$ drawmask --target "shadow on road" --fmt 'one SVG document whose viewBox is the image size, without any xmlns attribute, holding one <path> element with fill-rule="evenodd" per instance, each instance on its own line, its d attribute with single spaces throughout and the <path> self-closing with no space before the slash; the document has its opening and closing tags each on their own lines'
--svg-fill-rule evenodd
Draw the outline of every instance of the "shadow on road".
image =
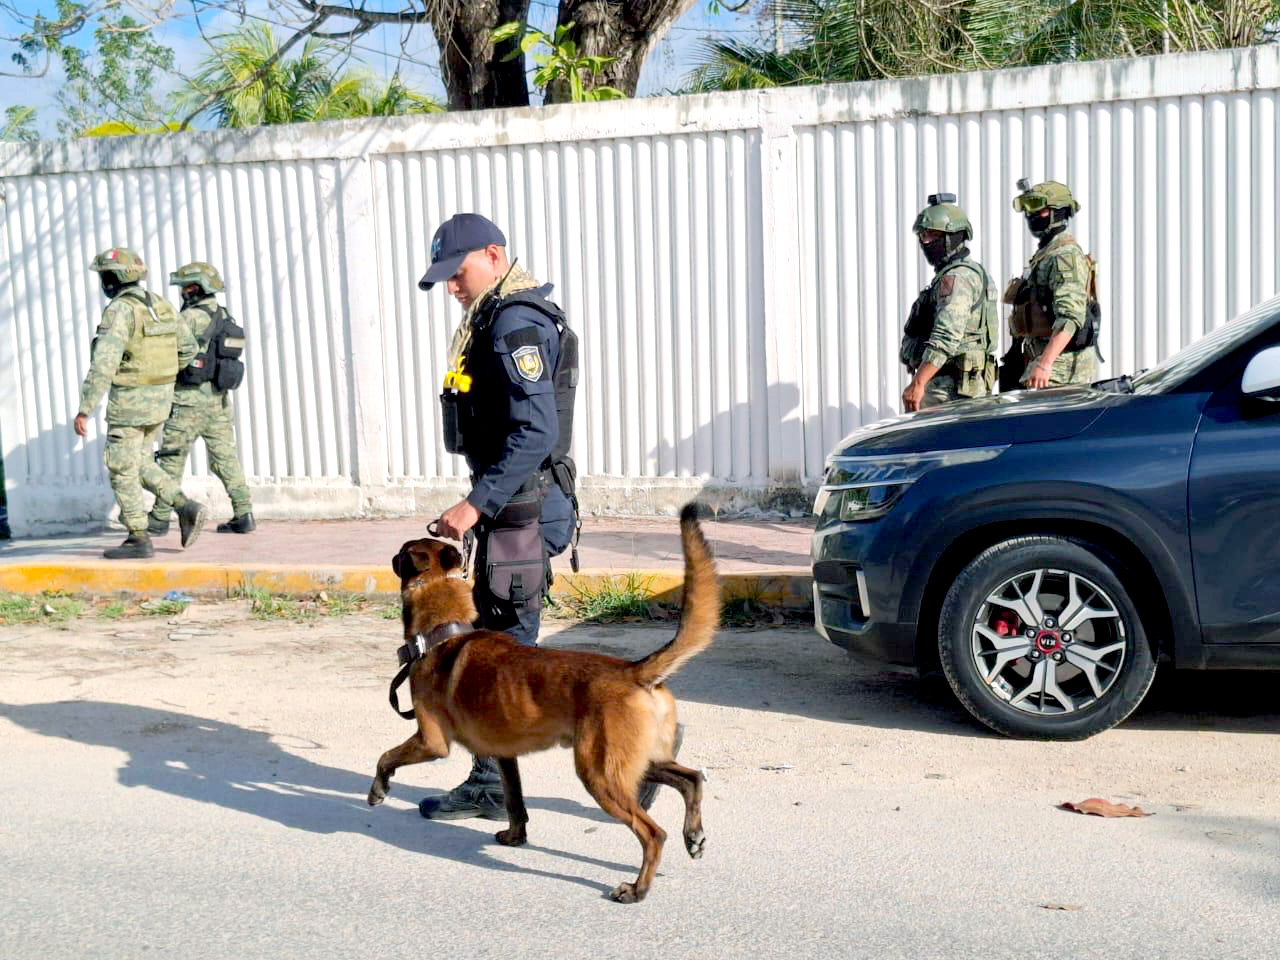
<svg viewBox="0 0 1280 960">
<path fill-rule="evenodd" d="M 711 648 L 685 667 L 670 684 L 679 699 L 723 706 L 765 710 L 816 719 L 890 729 L 922 731 L 961 736 L 998 737 L 964 711 L 941 676 L 919 678 L 851 657 L 807 628 L 787 628 L 723 631 Z M 1272 734 L 1280 729 L 1275 673 L 1248 671 L 1175 671 L 1162 668 L 1146 700 L 1125 725 L 1142 729 L 1194 730 L 1209 729 L 1224 732 Z M 630 659 L 645 655 L 663 643 L 661 631 L 598 626 L 571 626 L 548 641 L 558 648 L 589 650 Z"/>
<path fill-rule="evenodd" d="M 365 835 L 405 850 L 507 872 L 533 875 L 577 884 L 608 894 L 613 885 L 518 865 L 491 857 L 486 849 L 496 845 L 492 834 L 504 824 L 485 822 L 484 828 L 421 819 L 416 810 L 370 809 L 365 802 L 375 756 L 366 775 L 313 762 L 277 745 L 268 733 L 184 713 L 97 701 L 65 701 L 26 705 L 0 704 L 0 716 L 38 734 L 119 750 L 128 756 L 117 777 L 122 786 L 147 788 L 249 814 L 295 829 L 324 834 L 349 832 Z M 526 797 L 526 806 L 615 823 L 606 813 L 567 799 Z M 625 865 L 531 845 L 531 848 L 632 877 L 639 864 Z M 315 749 L 320 745 L 287 737 L 291 751 Z"/>
</svg>

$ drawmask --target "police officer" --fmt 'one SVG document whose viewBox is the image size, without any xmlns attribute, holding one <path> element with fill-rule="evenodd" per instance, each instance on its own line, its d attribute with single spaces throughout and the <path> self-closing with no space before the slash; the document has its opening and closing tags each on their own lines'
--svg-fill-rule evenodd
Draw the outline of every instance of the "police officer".
<svg viewBox="0 0 1280 960">
<path fill-rule="evenodd" d="M 174 385 L 179 369 L 190 363 L 197 353 L 197 343 L 170 303 L 139 285 L 147 270 L 140 256 L 127 248 L 115 247 L 96 255 L 89 268 L 99 273 L 103 292 L 109 299 L 91 349 L 91 366 L 82 386 L 74 430 L 81 437 L 87 436 L 89 416 L 110 388 L 106 416 L 108 434 L 103 458 L 128 536 L 121 545 L 103 551 L 109 560 L 153 557 L 142 493 L 143 487 L 176 506 L 184 549 L 196 540 L 204 522 L 207 508 L 183 495 L 178 483 L 153 462 L 153 450 L 173 401 Z"/>
<path fill-rule="evenodd" d="M 195 439 L 204 438 L 211 470 L 223 484 L 233 508 L 232 520 L 219 524 L 216 531 L 246 534 L 255 529 L 250 494 L 238 456 L 229 392 L 243 375 L 243 366 L 238 358 L 226 356 L 243 350 L 243 331 L 230 320 L 215 297 L 225 287 L 218 271 L 206 262 L 192 262 L 171 273 L 169 283 L 180 288 L 183 308 L 180 316 L 200 348 L 195 361 L 179 373 L 171 412 L 166 423 L 157 462 L 174 481 L 180 480 Z M 168 532 L 171 503 L 157 495 L 148 523 L 148 532 L 155 537 Z"/>
<path fill-rule="evenodd" d="M 561 553 L 569 544 L 577 527 L 573 463 L 568 457 L 577 371 L 577 341 L 559 308 L 547 299 L 552 285 L 540 285 L 527 271 L 508 261 L 505 236 L 495 224 L 479 214 L 467 213 L 452 216 L 437 229 L 432 242 L 430 266 L 418 286 L 425 291 L 441 281 L 466 312 L 452 342 L 442 401 L 445 449 L 465 456 L 471 475 L 471 492 L 439 517 L 439 532 L 454 539 L 476 530 L 475 592 L 481 627 L 508 632 L 521 644 L 536 645 L 549 556 Z M 494 759 L 476 757 L 467 780 L 442 797 L 425 798 L 420 805 L 422 816 L 433 819 L 506 818 L 499 770 Z"/>
<path fill-rule="evenodd" d="M 920 293 L 911 310 L 902 339 L 900 357 L 913 377 L 903 393 L 904 409 L 914 411 L 959 399 L 990 395 L 997 375 L 993 351 L 999 333 L 994 285 L 981 265 L 969 257 L 967 243 L 974 234 L 969 220 L 951 193 L 930 195 L 927 206 L 919 213 L 913 226 L 923 254 L 936 271 L 932 282 Z"/>
<path fill-rule="evenodd" d="M 1020 380 L 1030 389 L 1092 382 L 1098 379 L 1100 356 L 1097 346 L 1100 319 L 1093 264 L 1067 229 L 1070 219 L 1080 208 L 1066 185 L 1050 180 L 1030 187 L 1024 178 L 1018 185 L 1021 191 L 1012 202 L 1015 210 L 1023 213 L 1029 230 L 1040 242 L 1023 276 L 1012 281 L 1005 292 L 1005 302 L 1011 305 L 1010 332 L 1021 343 L 1026 369 Z"/>
</svg>

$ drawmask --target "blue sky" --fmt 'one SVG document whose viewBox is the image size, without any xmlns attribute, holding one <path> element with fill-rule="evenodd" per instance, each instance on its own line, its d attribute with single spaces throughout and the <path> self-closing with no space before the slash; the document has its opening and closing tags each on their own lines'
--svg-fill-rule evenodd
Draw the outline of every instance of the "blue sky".
<svg viewBox="0 0 1280 960">
<path fill-rule="evenodd" d="M 681 82 L 696 60 L 701 41 L 708 37 L 759 38 L 761 31 L 757 15 L 751 8 L 742 13 L 729 12 L 710 0 L 696 0 L 690 10 L 672 27 L 644 64 L 638 92 L 641 96 L 660 94 Z M 125 0 L 120 9 L 144 20 L 146 11 L 168 7 L 169 15 L 155 30 L 155 37 L 175 50 L 176 76 L 166 78 L 166 86 L 177 86 L 182 76 L 192 74 L 208 50 L 202 35 L 210 36 L 236 28 L 240 18 L 213 5 L 217 0 Z M 436 43 L 428 26 L 415 27 L 402 39 L 398 27 L 378 27 L 356 40 L 352 58 L 373 70 L 388 74 L 398 68 L 408 82 L 443 99 L 444 91 L 439 74 Z M 40 131 L 46 136 L 55 136 L 56 92 L 64 78 L 56 66 L 43 78 L 4 77 L 0 84 L 0 111 L 16 103 L 38 107 Z M 274 24 L 284 33 L 291 21 L 288 0 L 244 0 L 243 8 L 251 19 Z M 15 47 L 9 38 L 20 30 L 12 19 L 0 12 L 0 54 L 6 70 L 16 71 L 9 59 Z M 548 28 L 554 24 L 556 7 L 551 0 L 532 0 L 530 20 L 533 25 Z M 55 8 L 52 0 L 18 0 L 13 4 L 22 14 L 51 13 Z M 76 39 L 77 46 L 88 47 L 92 42 L 92 28 L 85 29 Z M 374 3 L 391 11 L 400 5 L 392 0 Z"/>
</svg>

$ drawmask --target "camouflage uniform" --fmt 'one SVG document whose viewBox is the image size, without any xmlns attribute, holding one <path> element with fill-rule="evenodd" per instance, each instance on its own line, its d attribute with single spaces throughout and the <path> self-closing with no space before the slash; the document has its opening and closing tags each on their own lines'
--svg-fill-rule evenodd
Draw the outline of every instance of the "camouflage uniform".
<svg viewBox="0 0 1280 960">
<path fill-rule="evenodd" d="M 920 213 L 913 228 L 916 233 L 944 237 L 937 241 L 936 274 L 930 285 L 921 291 L 911 310 L 900 347 L 900 358 L 912 375 L 926 362 L 939 369 L 925 386 L 920 405 L 922 409 L 963 398 L 983 397 L 993 392 L 997 368 L 992 352 L 998 338 L 998 315 L 995 288 L 983 267 L 969 257 L 964 242 L 972 237 L 972 226 L 950 194 L 930 196 L 930 205 Z"/>
<path fill-rule="evenodd" d="M 1091 266 L 1082 249 L 1069 232 L 1063 230 L 1032 256 L 1022 282 L 1029 285 L 1032 297 L 1052 306 L 1052 331 L 1047 337 L 1025 336 L 1022 342 L 1028 368 L 1035 363 L 1047 346 L 1052 335 L 1066 330 L 1074 337 L 1086 322 L 1087 290 Z M 1092 383 L 1099 378 L 1099 354 L 1096 345 L 1077 350 L 1064 350 L 1053 362 L 1049 386 Z"/>
<path fill-rule="evenodd" d="M 82 386 L 78 413 L 88 417 L 109 390 L 106 418 L 108 431 L 104 460 L 120 510 L 121 521 L 132 535 L 145 532 L 148 523 L 142 488 L 179 506 L 188 503 L 178 484 L 154 462 L 152 452 L 172 403 L 176 373 L 193 359 L 199 347 L 168 301 L 137 286 L 130 286 L 114 297 L 105 308 L 92 348 L 91 366 Z M 141 261 L 119 247 L 98 256 L 93 269 L 101 271 L 108 268 L 98 265 L 115 253 L 117 259 L 133 258 L 141 269 Z"/>
<path fill-rule="evenodd" d="M 922 408 L 959 399 L 987 396 L 993 392 L 997 365 L 991 353 L 998 333 L 994 286 L 980 265 L 966 256 L 943 265 L 928 288 L 921 292 L 913 311 L 933 311 L 933 330 L 921 339 L 904 332 L 900 355 L 912 374 L 924 362 L 940 368 L 926 386 Z"/>
<path fill-rule="evenodd" d="M 176 482 L 182 475 L 191 449 L 197 437 L 204 439 L 211 469 L 223 485 L 231 501 L 235 518 L 243 517 L 252 512 L 251 497 L 238 456 L 232 409 L 229 392 L 216 390 L 210 381 L 195 385 L 178 384 L 174 393 L 172 411 L 165 426 L 157 463 Z M 191 334 L 197 341 L 204 335 L 219 307 L 214 295 L 206 295 L 187 306 L 179 315 Z M 158 495 L 150 517 L 155 525 L 167 524 L 172 504 Z"/>
<path fill-rule="evenodd" d="M 1021 339 L 1027 370 L 1024 381 L 1054 335 L 1066 331 L 1074 338 L 1087 322 L 1094 266 L 1072 235 L 1063 227 L 1058 227 L 1032 256 L 1024 275 L 1011 283 L 1004 300 L 1014 306 L 1010 318 L 1010 334 Z M 1094 344 L 1077 350 L 1064 349 L 1051 366 L 1049 387 L 1091 383 L 1098 379 L 1100 358 L 1098 347 Z M 1061 224 L 1080 208 L 1065 185 L 1050 181 L 1028 188 L 1022 180 L 1023 191 L 1014 201 L 1014 209 L 1031 214 L 1049 207 L 1062 216 L 1053 222 Z"/>
</svg>

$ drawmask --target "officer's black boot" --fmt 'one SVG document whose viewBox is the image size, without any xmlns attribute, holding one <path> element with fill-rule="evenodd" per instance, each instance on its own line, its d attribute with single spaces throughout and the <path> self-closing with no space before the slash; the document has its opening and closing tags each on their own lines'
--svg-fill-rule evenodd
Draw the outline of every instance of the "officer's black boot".
<svg viewBox="0 0 1280 960">
<path fill-rule="evenodd" d="M 251 532 L 257 528 L 251 511 L 241 516 L 234 517 L 229 521 L 218 524 L 215 532 L 222 533 L 229 533 L 246 534 Z"/>
<path fill-rule="evenodd" d="M 659 784 L 649 781 L 642 781 L 637 796 L 638 803 L 643 809 L 648 810 L 654 802 Z M 677 757 L 682 744 L 684 728 L 682 724 L 677 724 L 672 753 L 672 758 Z"/>
<path fill-rule="evenodd" d="M 170 520 L 168 514 L 162 518 L 153 513 L 149 515 L 147 527 L 147 533 L 151 536 L 166 536 L 170 528 Z"/>
<path fill-rule="evenodd" d="M 184 549 L 190 546 L 198 538 L 206 518 L 207 510 L 204 505 L 188 498 L 183 505 L 177 508 L 177 512 L 181 537 L 181 544 Z"/>
<path fill-rule="evenodd" d="M 426 819 L 447 820 L 479 817 L 501 821 L 507 818 L 500 772 L 495 759 L 486 757 L 473 757 L 472 769 L 468 779 L 444 795 L 424 798 L 419 805 L 420 814 Z"/>
<path fill-rule="evenodd" d="M 150 538 L 146 531 L 130 533 L 120 546 L 106 549 L 102 554 L 106 559 L 142 559 L 154 557 L 154 549 Z"/>
</svg>

